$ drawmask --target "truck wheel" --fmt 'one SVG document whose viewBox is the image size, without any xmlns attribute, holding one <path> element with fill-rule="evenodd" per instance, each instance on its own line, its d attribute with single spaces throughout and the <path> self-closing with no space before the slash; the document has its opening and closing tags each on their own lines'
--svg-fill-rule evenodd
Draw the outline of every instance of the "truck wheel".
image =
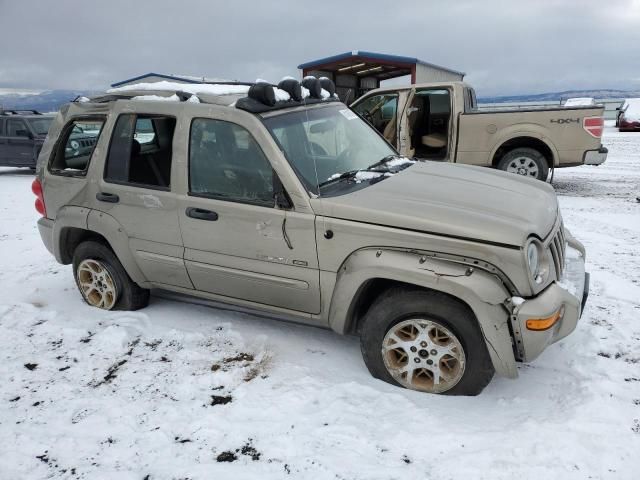
<svg viewBox="0 0 640 480">
<path fill-rule="evenodd" d="M 373 304 L 365 316 L 360 339 L 362 352 L 366 366 L 375 378 L 411 389 L 425 392 L 452 395 L 478 395 L 493 377 L 494 371 L 480 328 L 473 313 L 465 306 L 445 294 L 436 291 L 410 290 L 403 288 L 393 288 L 381 295 Z"/>
<path fill-rule="evenodd" d="M 527 148 L 523 147 L 514 149 L 506 153 L 498 163 L 497 168 L 507 172 L 521 175 L 540 180 L 545 181 L 547 177 L 549 168 L 546 158 L 538 151 L 532 148 Z"/>
<path fill-rule="evenodd" d="M 107 310 L 137 310 L 148 305 L 149 301 L 149 290 L 140 287 L 132 281 L 115 255 L 108 247 L 101 243 L 94 241 L 87 241 L 78 245 L 74 252 L 73 259 L 73 267 L 76 284 L 85 302 L 92 306 Z"/>
</svg>

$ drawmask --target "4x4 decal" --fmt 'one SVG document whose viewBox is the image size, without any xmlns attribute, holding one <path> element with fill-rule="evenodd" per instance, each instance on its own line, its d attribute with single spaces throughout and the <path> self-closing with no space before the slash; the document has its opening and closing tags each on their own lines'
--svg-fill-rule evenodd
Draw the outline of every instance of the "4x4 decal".
<svg viewBox="0 0 640 480">
<path fill-rule="evenodd" d="M 564 119 L 552 119 L 551 118 L 550 123 L 564 124 L 576 123 L 580 124 L 580 118 L 566 118 Z"/>
</svg>

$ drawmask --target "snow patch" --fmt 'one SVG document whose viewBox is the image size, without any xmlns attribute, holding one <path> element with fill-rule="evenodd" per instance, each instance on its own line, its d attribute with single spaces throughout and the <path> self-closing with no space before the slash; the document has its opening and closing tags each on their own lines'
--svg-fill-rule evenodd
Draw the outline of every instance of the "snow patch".
<svg viewBox="0 0 640 480">
<path fill-rule="evenodd" d="M 632 98 L 625 100 L 626 106 L 627 107 L 623 107 L 624 111 L 624 118 L 629 121 L 640 121 L 640 98 Z"/>
<path fill-rule="evenodd" d="M 289 101 L 291 98 L 289 93 L 279 88 L 275 87 L 273 87 L 276 100 L 277 101 Z"/>
<path fill-rule="evenodd" d="M 156 91 L 160 90 L 179 91 L 195 94 L 225 95 L 240 94 L 246 94 L 250 87 L 245 85 L 209 84 L 190 84 L 175 82 L 161 81 L 159 82 L 150 82 L 133 84 L 107 90 L 107 93 L 113 93 L 144 90 Z"/>
<path fill-rule="evenodd" d="M 416 163 L 416 161 L 408 158 L 406 157 L 394 157 L 394 158 L 386 162 L 385 161 L 385 166 L 389 168 L 399 167 L 399 166 Z"/>
<path fill-rule="evenodd" d="M 521 298 L 523 297 L 513 296 L 515 297 L 511 297 L 510 300 L 513 305 L 517 307 L 520 306 L 525 303 L 525 299 Z"/>
<path fill-rule="evenodd" d="M 363 181 L 375 179 L 380 177 L 384 174 L 380 172 L 366 171 L 360 171 L 355 174 L 354 179 L 356 183 L 360 183 Z"/>
<path fill-rule="evenodd" d="M 178 96 L 175 94 L 167 97 L 156 95 L 144 95 L 132 97 L 132 100 L 141 101 L 160 101 L 175 102 L 179 102 L 180 100 Z"/>
</svg>

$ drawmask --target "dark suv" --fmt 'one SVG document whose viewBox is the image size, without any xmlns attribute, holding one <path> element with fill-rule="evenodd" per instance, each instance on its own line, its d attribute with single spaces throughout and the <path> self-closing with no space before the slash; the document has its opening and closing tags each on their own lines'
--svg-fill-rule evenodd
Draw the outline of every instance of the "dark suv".
<svg viewBox="0 0 640 480">
<path fill-rule="evenodd" d="M 0 110 L 0 166 L 23 167 L 28 167 L 35 169 L 38 156 L 54 116 L 44 115 L 34 110 Z"/>
</svg>

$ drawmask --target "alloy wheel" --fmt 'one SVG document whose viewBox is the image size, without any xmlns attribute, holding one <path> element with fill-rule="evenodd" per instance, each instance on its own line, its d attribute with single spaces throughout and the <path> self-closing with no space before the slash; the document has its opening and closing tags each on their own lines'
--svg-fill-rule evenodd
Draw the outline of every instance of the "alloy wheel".
<svg viewBox="0 0 640 480">
<path fill-rule="evenodd" d="M 386 369 L 396 381 L 407 388 L 432 393 L 441 393 L 451 389 L 460 381 L 464 373 L 465 365 L 465 352 L 459 339 L 448 329 L 442 325 L 433 321 L 425 319 L 409 319 L 398 323 L 391 328 L 384 337 L 382 345 L 382 355 Z"/>
<path fill-rule="evenodd" d="M 116 285 L 112 276 L 104 264 L 97 260 L 91 259 L 85 259 L 78 264 L 77 275 L 79 288 L 86 301 L 92 306 L 107 310 L 112 309 L 116 302 L 117 298 L 117 292 Z"/>
</svg>

